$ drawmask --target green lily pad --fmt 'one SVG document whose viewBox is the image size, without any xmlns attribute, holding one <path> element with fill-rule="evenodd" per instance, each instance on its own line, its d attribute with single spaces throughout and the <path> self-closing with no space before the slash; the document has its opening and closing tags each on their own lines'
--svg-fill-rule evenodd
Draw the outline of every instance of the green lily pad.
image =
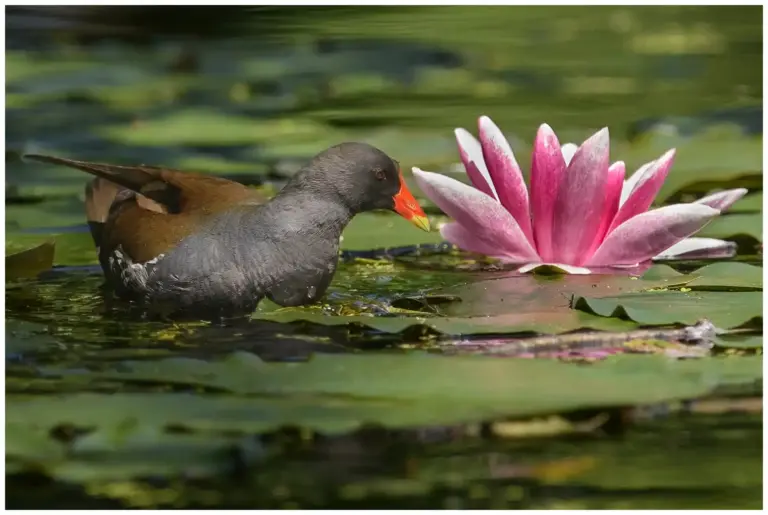
<svg viewBox="0 0 768 515">
<path fill-rule="evenodd" d="M 251 462 L 263 454 L 256 443 L 223 435 L 189 435 L 169 434 L 159 427 L 143 425 L 134 421 L 125 428 L 107 427 L 77 439 L 73 444 L 65 462 L 55 464 L 48 469 L 49 474 L 59 480 L 79 483 L 84 482 L 118 480 L 133 477 L 177 477 L 181 476 L 199 478 L 229 473 L 236 467 L 239 455 L 247 459 L 240 461 Z"/>
<path fill-rule="evenodd" d="M 86 232 L 67 232 L 69 233 L 48 234 L 6 233 L 6 253 L 13 252 L 17 249 L 29 247 L 35 245 L 41 245 L 41 242 L 50 241 L 56 246 L 55 256 L 52 260 L 52 265 L 89 265 L 98 263 L 98 256 L 90 233 Z"/>
<path fill-rule="evenodd" d="M 396 317 L 374 316 L 332 316 L 315 313 L 308 313 L 297 310 L 268 312 L 252 315 L 252 319 L 286 323 L 313 324 L 318 325 L 360 327 L 391 334 L 404 332 L 425 335 L 435 332 L 447 335 L 487 334 L 502 333 L 533 333 L 554 334 L 584 328 L 619 331 L 633 329 L 637 325 L 629 321 L 610 319 L 576 311 L 545 314 L 537 317 L 530 314 L 510 314 L 491 316 L 463 317 L 427 317 L 405 316 Z"/>
<path fill-rule="evenodd" d="M 258 175 L 263 175 L 268 172 L 268 168 L 264 163 L 234 161 L 210 155 L 192 155 L 192 156 L 180 158 L 171 164 L 174 168 L 182 170 L 215 175 L 216 174 L 226 174 L 235 175 L 240 173 Z"/>
<path fill-rule="evenodd" d="M 48 59 L 39 57 L 32 52 L 18 51 L 8 51 L 6 54 L 6 78 L 7 84 L 11 84 L 21 81 L 48 75 L 53 76 L 68 72 L 81 71 L 97 67 L 98 63 L 83 61 L 79 61 L 72 59 Z"/>
<path fill-rule="evenodd" d="M 264 398 L 220 398 L 215 405 L 212 397 L 165 394 L 115 396 L 115 404 L 103 407 L 95 395 L 71 396 L 74 405 L 67 406 L 66 397 L 57 408 L 43 409 L 46 400 L 8 398 L 7 419 L 11 422 L 33 421 L 41 426 L 65 422 L 81 425 L 115 424 L 134 417 L 152 424 L 171 424 L 177 416 L 201 430 L 225 429 L 228 424 L 254 429 L 292 423 L 312 428 L 335 431 L 369 421 L 394 426 L 457 423 L 507 416 L 522 417 L 593 407 L 644 404 L 703 395 L 723 382 L 752 381 L 763 376 L 759 356 L 677 362 L 658 356 L 626 356 L 579 368 L 562 362 L 463 356 L 448 357 L 426 354 L 396 355 L 316 355 L 305 363 L 266 363 L 251 353 L 237 352 L 220 361 L 213 362 L 184 358 L 172 358 L 156 361 L 123 362 L 114 368 L 85 374 L 93 379 L 187 385 L 251 395 L 269 395 Z M 142 397 L 149 402 L 162 402 L 162 406 L 141 405 Z M 130 402 L 120 407 L 119 398 Z M 57 370 L 47 369 L 49 376 Z"/>
<path fill-rule="evenodd" d="M 114 126 L 99 129 L 107 138 L 122 144 L 153 146 L 180 145 L 254 145 L 258 143 L 279 142 L 285 139 L 301 140 L 322 137 L 329 129 L 323 125 L 306 119 L 281 118 L 274 120 L 255 119 L 218 113 L 214 111 L 186 109 L 169 115 L 165 117 L 143 121 L 137 125 Z"/>
<path fill-rule="evenodd" d="M 716 218 L 695 235 L 697 236 L 724 239 L 731 239 L 740 235 L 745 235 L 752 238 L 758 242 L 762 242 L 763 219 L 762 214 L 725 214 Z"/>
<path fill-rule="evenodd" d="M 25 423 L 20 424 L 8 423 L 5 427 L 5 441 L 6 467 L 13 469 L 22 469 L 26 466 L 38 467 L 41 465 L 57 463 L 65 460 L 66 454 L 65 446 L 51 438 L 47 428 L 37 427 L 33 424 Z"/>
<path fill-rule="evenodd" d="M 743 289 L 762 290 L 763 286 L 762 280 L 763 268 L 744 263 L 734 262 L 720 262 L 704 266 L 693 273 L 693 275 L 698 276 L 686 284 L 686 287 L 697 289 Z"/>
<path fill-rule="evenodd" d="M 627 152 L 612 154 L 626 161 L 628 175 L 632 173 L 644 163 L 657 158 L 672 147 L 677 149 L 675 161 L 659 193 L 657 201 L 661 202 L 682 190 L 706 192 L 711 187 L 724 186 L 735 187 L 731 181 L 740 180 L 745 187 L 760 188 L 762 183 L 762 144 L 760 139 L 744 135 L 741 130 L 734 130 L 728 126 L 712 126 L 691 137 L 675 134 L 652 131 L 646 134 L 628 148 Z"/>
<path fill-rule="evenodd" d="M 724 329 L 742 326 L 748 322 L 759 323 L 762 319 L 762 292 L 697 292 L 659 291 L 661 292 L 635 293 L 613 297 L 594 298 L 590 297 L 579 297 L 574 304 L 576 309 L 606 317 L 626 318 L 645 325 L 692 324 L 703 318 L 709 319 L 718 327 Z"/>
<path fill-rule="evenodd" d="M 6 228 L 11 230 L 18 229 L 30 229 L 42 227 L 58 227 L 84 224 L 86 220 L 83 202 L 74 195 L 60 198 L 47 198 L 44 202 L 33 204 L 22 204 L 6 206 Z"/>
<path fill-rule="evenodd" d="M 113 110 L 122 110 L 132 113 L 148 108 L 172 104 L 189 89 L 191 81 L 188 77 L 162 77 L 139 82 L 105 87 L 93 88 L 86 90 L 93 98 L 102 102 Z"/>
<path fill-rule="evenodd" d="M 763 195 L 762 191 L 754 193 L 750 193 L 738 201 L 726 211 L 728 214 L 737 213 L 754 213 L 762 211 L 763 203 Z"/>
<path fill-rule="evenodd" d="M 517 275 L 490 280 L 464 273 L 443 276 L 442 281 L 455 280 L 460 285 L 439 289 L 430 289 L 429 295 L 460 299 L 460 301 L 445 303 L 436 308 L 440 316 L 421 314 L 414 316 L 375 316 L 371 315 L 335 316 L 299 308 L 277 309 L 265 306 L 256 311 L 251 318 L 286 323 L 302 323 L 337 326 L 363 327 L 386 333 L 399 333 L 407 330 L 409 334 L 427 334 L 436 332 L 448 335 L 503 333 L 533 333 L 552 334 L 583 328 L 620 331 L 635 328 L 635 322 L 601 317 L 571 309 L 572 296 L 576 295 L 595 294 L 612 295 L 619 293 L 641 291 L 654 288 L 684 285 L 695 277 L 678 273 L 668 265 L 655 265 L 641 278 L 622 276 L 582 276 L 572 275 L 547 278 L 530 275 Z"/>
<path fill-rule="evenodd" d="M 40 273 L 50 269 L 53 265 L 55 250 L 55 243 L 52 241 L 46 241 L 39 245 L 13 254 L 8 255 L 6 245 L 6 256 L 5 260 L 6 280 L 35 277 Z"/>
<path fill-rule="evenodd" d="M 748 336 L 740 335 L 724 335 L 719 337 L 715 341 L 715 343 L 718 347 L 740 349 L 761 349 L 763 346 L 763 341 L 764 339 L 762 335 L 752 335 Z"/>
<path fill-rule="evenodd" d="M 665 265 L 655 265 L 641 278 L 626 276 L 576 275 L 560 275 L 552 277 L 533 276 L 529 274 L 482 281 L 443 290 L 434 293 L 459 295 L 463 302 L 449 305 L 444 312 L 448 315 L 470 316 L 503 314 L 513 312 L 519 314 L 551 313 L 570 310 L 571 297 L 575 295 L 605 296 L 620 295 L 656 288 L 685 285 L 694 278 L 680 273 Z"/>
</svg>

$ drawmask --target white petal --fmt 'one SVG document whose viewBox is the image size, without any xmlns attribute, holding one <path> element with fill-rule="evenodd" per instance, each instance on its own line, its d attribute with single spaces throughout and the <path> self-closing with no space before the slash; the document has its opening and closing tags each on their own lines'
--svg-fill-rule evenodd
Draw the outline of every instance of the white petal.
<svg viewBox="0 0 768 515">
<path fill-rule="evenodd" d="M 468 160 L 472 161 L 477 166 L 478 170 L 485 179 L 489 186 L 496 200 L 498 200 L 498 195 L 489 172 L 485 163 L 480 143 L 473 135 L 463 128 L 456 128 L 454 132 L 461 151 L 466 153 Z"/>
<path fill-rule="evenodd" d="M 733 242 L 711 238 L 690 237 L 680 241 L 659 254 L 653 259 L 657 260 L 678 259 L 686 254 L 703 252 L 712 257 L 729 257 L 736 251 L 736 244 Z"/>
<path fill-rule="evenodd" d="M 656 160 L 643 164 L 632 176 L 625 180 L 620 199 L 619 206 L 623 205 L 627 199 L 634 189 L 637 184 L 644 175 L 646 170 L 654 164 Z"/>
<path fill-rule="evenodd" d="M 562 145 L 561 149 L 562 153 L 566 166 L 569 164 L 578 148 L 578 145 L 571 143 L 567 143 Z"/>
<path fill-rule="evenodd" d="M 749 191 L 744 188 L 737 188 L 716 193 L 706 196 L 694 202 L 697 203 L 707 205 L 722 212 L 726 210 L 743 197 Z"/>
</svg>

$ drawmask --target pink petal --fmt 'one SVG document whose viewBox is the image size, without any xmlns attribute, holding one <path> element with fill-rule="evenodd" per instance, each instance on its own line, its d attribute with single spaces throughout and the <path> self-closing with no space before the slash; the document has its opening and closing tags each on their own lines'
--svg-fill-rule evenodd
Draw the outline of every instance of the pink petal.
<svg viewBox="0 0 768 515">
<path fill-rule="evenodd" d="M 631 218 L 639 214 L 647 211 L 655 199 L 663 184 L 671 167 L 675 154 L 675 149 L 671 149 L 657 160 L 652 162 L 649 166 L 644 168 L 635 181 L 635 185 L 626 200 L 619 209 L 608 230 L 609 232 Z"/>
<path fill-rule="evenodd" d="M 554 206 L 552 237 L 553 259 L 547 260 L 566 264 L 581 265 L 586 259 L 585 255 L 594 240 L 601 221 L 605 203 L 605 189 L 608 175 L 609 161 L 609 131 L 605 127 L 586 140 L 576 152 L 557 191 L 557 196 Z"/>
<path fill-rule="evenodd" d="M 489 247 L 497 249 L 494 255 L 514 256 L 523 262 L 539 261 L 539 257 L 527 239 L 514 218 L 501 204 L 485 194 L 461 182 L 441 174 L 423 171 L 414 167 L 413 174 L 416 181 L 424 193 L 447 214 L 466 229 L 474 234 L 475 238 Z"/>
<path fill-rule="evenodd" d="M 626 180 L 623 187 L 619 205 L 620 206 L 624 204 L 634 188 L 639 179 L 642 177 L 647 169 L 654 164 L 655 160 L 642 165 L 639 169 Z"/>
<path fill-rule="evenodd" d="M 694 203 L 707 205 L 722 212 L 731 207 L 734 203 L 742 198 L 748 191 L 746 188 L 738 188 L 724 191 L 709 195 L 698 200 Z"/>
<path fill-rule="evenodd" d="M 610 166 L 608 170 L 608 178 L 606 183 L 605 196 L 605 203 L 600 225 L 593 242 L 589 249 L 585 254 L 585 262 L 587 256 L 591 256 L 600 245 L 604 239 L 609 227 L 619 208 L 619 202 L 624 182 L 625 170 L 625 162 L 619 161 Z"/>
<path fill-rule="evenodd" d="M 464 129 L 458 128 L 454 130 L 461 159 L 464 164 L 468 177 L 475 188 L 498 200 L 498 196 L 485 163 L 481 146 L 474 136 Z"/>
<path fill-rule="evenodd" d="M 553 256 L 552 243 L 552 231 L 554 212 L 554 207 L 558 190 L 565 174 L 566 166 L 558 139 L 551 127 L 546 124 L 542 124 L 537 133 L 533 151 L 530 177 L 531 193 L 531 209 L 533 220 L 533 229 L 537 251 L 543 260 L 551 261 Z"/>
<path fill-rule="evenodd" d="M 479 133 L 484 159 L 500 202 L 512 215 L 518 223 L 526 236 L 532 244 L 534 243 L 531 227 L 528 191 L 521 171 L 507 140 L 499 129 L 488 116 L 482 116 L 479 120 Z"/>
<path fill-rule="evenodd" d="M 630 219 L 609 233 L 605 240 L 588 262 L 586 266 L 600 266 L 633 265 L 651 259 L 666 249 L 699 230 L 720 213 L 719 211 L 700 204 L 675 204 L 642 213 Z"/>
<path fill-rule="evenodd" d="M 657 260 L 678 259 L 703 259 L 726 258 L 731 257 L 735 254 L 737 247 L 736 243 L 730 241 L 708 238 L 690 237 L 692 238 L 686 238 L 670 247 L 653 258 Z"/>
<path fill-rule="evenodd" d="M 497 245 L 491 245 L 478 238 L 475 233 L 456 222 L 451 222 L 443 225 L 439 230 L 443 238 L 454 245 L 466 251 L 477 253 L 496 258 L 505 262 L 516 263 L 526 261 L 519 256 L 507 254 L 503 254 L 503 249 L 499 249 Z"/>
</svg>

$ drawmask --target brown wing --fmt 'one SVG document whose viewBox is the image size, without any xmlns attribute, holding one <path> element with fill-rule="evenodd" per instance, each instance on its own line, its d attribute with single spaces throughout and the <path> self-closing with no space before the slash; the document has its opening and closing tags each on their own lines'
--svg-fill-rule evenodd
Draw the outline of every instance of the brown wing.
<svg viewBox="0 0 768 515">
<path fill-rule="evenodd" d="M 263 203 L 267 199 L 254 189 L 230 180 L 196 173 L 145 165 L 127 166 L 81 161 L 45 155 L 29 154 L 23 158 L 79 169 L 98 177 L 86 186 L 86 212 L 97 247 L 103 246 L 110 251 L 120 244 L 133 261 L 144 262 L 165 252 L 195 230 L 208 217 L 241 203 Z"/>
</svg>

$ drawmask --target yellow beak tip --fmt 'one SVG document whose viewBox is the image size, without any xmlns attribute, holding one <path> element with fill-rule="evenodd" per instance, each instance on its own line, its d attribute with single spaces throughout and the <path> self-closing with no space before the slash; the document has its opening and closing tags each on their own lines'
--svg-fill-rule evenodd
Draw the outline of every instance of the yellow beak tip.
<svg viewBox="0 0 768 515">
<path fill-rule="evenodd" d="M 412 223 L 419 228 L 430 233 L 431 227 L 429 220 L 426 216 L 414 216 L 411 220 Z"/>
</svg>

